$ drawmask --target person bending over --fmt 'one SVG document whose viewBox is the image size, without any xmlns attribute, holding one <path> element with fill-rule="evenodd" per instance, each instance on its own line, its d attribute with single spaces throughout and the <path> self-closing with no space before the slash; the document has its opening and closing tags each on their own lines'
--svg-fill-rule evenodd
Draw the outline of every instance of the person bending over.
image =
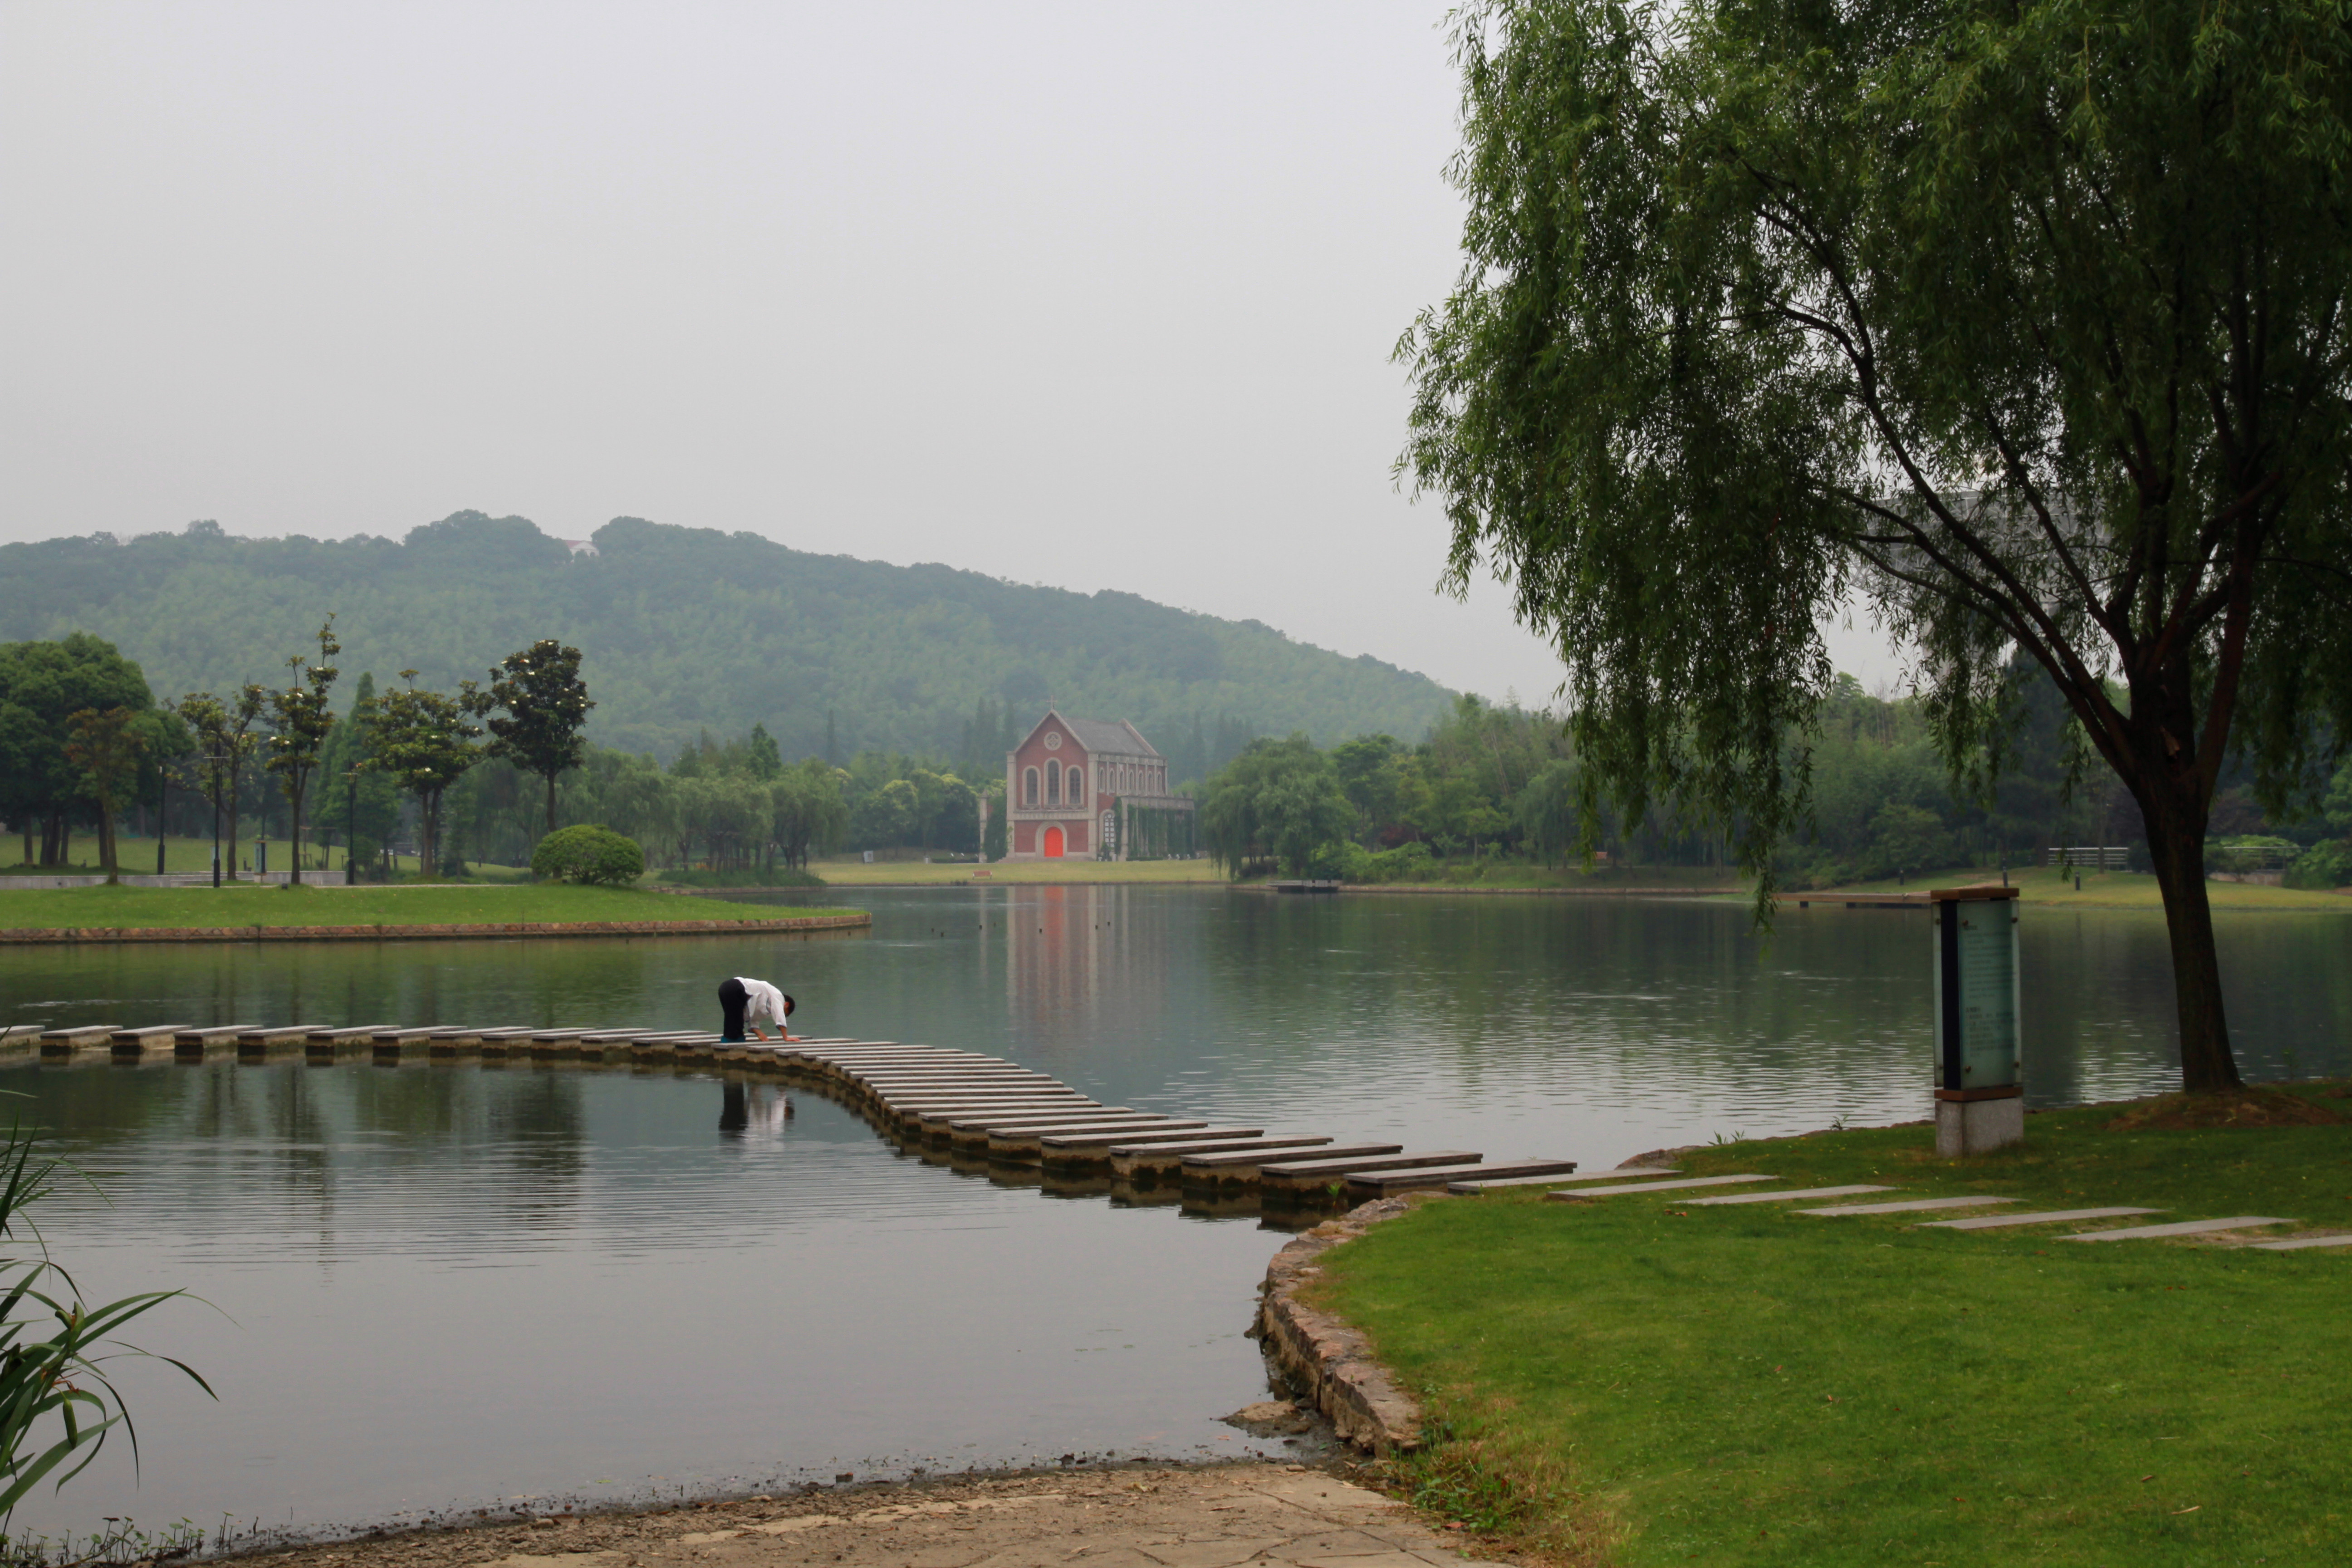
<svg viewBox="0 0 2352 1568">
<path fill-rule="evenodd" d="M 732 977 L 722 982 L 718 992 L 722 1009 L 722 1043 L 745 1043 L 747 1030 L 751 1037 L 765 1039 L 758 1025 L 763 1020 L 774 1023 L 778 1040 L 789 1041 L 788 1020 L 796 1005 L 793 999 L 765 981 L 745 977 Z"/>
</svg>

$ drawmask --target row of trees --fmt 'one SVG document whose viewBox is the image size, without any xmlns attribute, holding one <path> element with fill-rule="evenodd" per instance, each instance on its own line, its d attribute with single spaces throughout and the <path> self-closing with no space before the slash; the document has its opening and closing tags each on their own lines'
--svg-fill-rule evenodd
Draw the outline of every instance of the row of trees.
<svg viewBox="0 0 2352 1568">
<path fill-rule="evenodd" d="M 580 731 L 590 708 L 577 649 L 546 639 L 505 658 L 486 687 L 468 679 L 451 694 L 417 688 L 415 670 L 402 671 L 404 686 L 379 696 L 363 676 L 351 713 L 339 718 L 331 708 L 341 649 L 331 614 L 317 632 L 318 658 L 290 657 L 283 687 L 249 683 L 226 695 L 202 690 L 158 706 L 139 666 L 85 632 L 56 640 L 0 645 L 0 811 L 23 832 L 26 864 L 64 867 L 73 824 L 94 819 L 108 877 L 119 876 L 115 819 L 133 799 L 162 799 L 175 775 L 192 784 L 226 821 L 228 872 L 234 876 L 242 807 L 258 772 L 276 782 L 289 809 L 288 836 L 297 846 L 289 876 L 299 882 L 305 815 L 314 786 L 341 783 L 343 798 L 319 814 L 356 838 L 363 821 L 389 832 L 386 797 L 396 790 L 415 799 L 428 866 L 436 860 L 443 799 L 479 761 L 500 757 L 544 780 L 546 828 L 553 829 L 556 777 L 581 763 L 586 746 Z"/>
<path fill-rule="evenodd" d="M 1431 875 L 1440 860 L 1512 861 L 1557 867 L 1580 858 L 1589 820 L 1593 847 L 1611 863 L 1731 868 L 1738 858 L 1723 830 L 1666 801 L 1633 818 L 1600 792 L 1560 715 L 1464 700 L 1417 745 L 1377 734 L 1319 749 L 1302 736 L 1256 742 L 1202 790 L 1201 827 L 1208 848 L 1235 872 L 1256 867 L 1374 882 Z M 2113 780 L 2087 770 L 2059 693 L 2027 671 L 2002 772 L 1988 784 L 1955 779 L 1936 742 L 1931 706 L 1923 699 L 1879 700 L 1843 676 L 1824 702 L 1817 734 L 1790 755 L 1811 776 L 1811 821 L 1777 847 L 1773 869 L 1780 880 L 1802 888 L 1960 865 L 2034 864 L 2052 846 L 2123 846 L 2146 866 L 2146 837 L 2130 795 Z M 2225 781 L 2215 826 L 2226 835 L 2273 835 L 2292 851 L 2352 829 L 2352 769 L 2345 771 L 2328 799 L 2345 801 L 2340 825 L 2334 806 L 2277 822 L 2265 817 L 2246 775 Z"/>
</svg>

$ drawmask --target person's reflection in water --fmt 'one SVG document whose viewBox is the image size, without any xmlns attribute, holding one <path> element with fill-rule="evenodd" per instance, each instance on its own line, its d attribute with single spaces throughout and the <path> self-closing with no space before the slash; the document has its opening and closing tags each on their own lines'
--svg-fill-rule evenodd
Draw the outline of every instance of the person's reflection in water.
<svg viewBox="0 0 2352 1568">
<path fill-rule="evenodd" d="M 756 1130 L 772 1135 L 781 1133 L 794 1113 L 793 1102 L 785 1091 L 766 1086 L 752 1087 L 737 1079 L 724 1081 L 719 1131 L 732 1137 L 741 1137 L 748 1131 Z"/>
</svg>

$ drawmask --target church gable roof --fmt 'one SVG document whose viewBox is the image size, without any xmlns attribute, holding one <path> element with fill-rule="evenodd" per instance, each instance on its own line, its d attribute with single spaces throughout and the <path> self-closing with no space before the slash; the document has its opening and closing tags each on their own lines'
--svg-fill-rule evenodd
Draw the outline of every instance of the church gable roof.
<svg viewBox="0 0 2352 1568">
<path fill-rule="evenodd" d="M 1087 752 L 1159 757 L 1159 753 L 1131 723 L 1122 721 L 1114 722 L 1071 719 L 1050 708 L 1014 750 L 1024 749 L 1048 722 L 1058 722 Z"/>
<path fill-rule="evenodd" d="M 1064 722 L 1080 744 L 1090 752 L 1154 756 L 1158 754 L 1132 725 L 1125 721 L 1110 722 L 1064 719 Z"/>
</svg>

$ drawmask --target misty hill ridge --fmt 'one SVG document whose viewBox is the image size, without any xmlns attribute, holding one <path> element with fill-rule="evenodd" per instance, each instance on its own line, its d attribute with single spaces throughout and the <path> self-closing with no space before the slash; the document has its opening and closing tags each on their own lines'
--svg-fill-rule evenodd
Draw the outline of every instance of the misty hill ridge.
<svg viewBox="0 0 2352 1568">
<path fill-rule="evenodd" d="M 109 534 L 0 545 L 0 641 L 96 632 L 141 663 L 159 697 L 277 679 L 333 610 L 347 678 L 373 669 L 381 685 L 412 666 L 424 684 L 445 687 L 540 637 L 578 645 L 596 708 L 589 731 L 601 743 L 669 756 L 706 727 L 723 735 L 763 722 L 787 757 L 824 752 L 831 713 L 838 757 L 872 747 L 951 755 L 976 705 L 984 699 L 1026 712 L 1050 700 L 1077 716 L 1131 719 L 1154 739 L 1223 713 L 1276 733 L 1303 729 L 1324 742 L 1374 730 L 1416 739 L 1450 698 L 1436 682 L 1366 656 L 1351 658 L 1294 641 L 1271 627 L 1181 611 L 1130 594 L 1026 586 L 937 564 L 902 566 L 795 550 L 759 536 L 617 518 L 593 534 L 597 555 L 577 555 L 526 519 L 463 511 L 394 540 L 236 539 L 208 521 L 120 543 Z"/>
</svg>

